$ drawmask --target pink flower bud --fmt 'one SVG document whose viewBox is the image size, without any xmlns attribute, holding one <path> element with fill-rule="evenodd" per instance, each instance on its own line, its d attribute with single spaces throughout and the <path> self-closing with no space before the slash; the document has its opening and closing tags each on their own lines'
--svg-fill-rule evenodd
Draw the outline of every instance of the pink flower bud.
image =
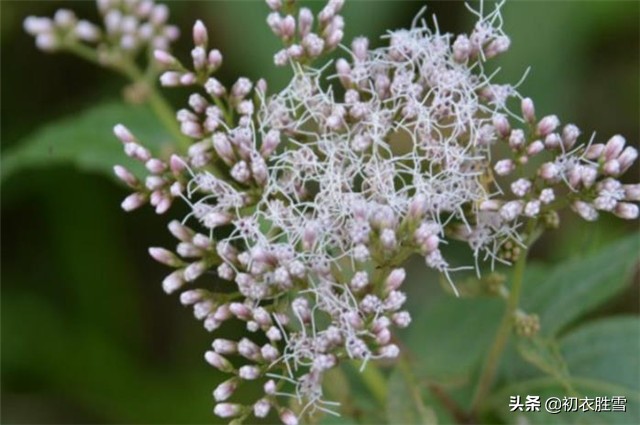
<svg viewBox="0 0 640 425">
<path fill-rule="evenodd" d="M 229 305 L 229 311 L 235 316 L 239 319 L 243 320 L 247 320 L 251 319 L 251 311 L 249 307 L 242 303 L 234 302 Z"/>
<path fill-rule="evenodd" d="M 177 155 L 173 154 L 170 159 L 170 168 L 173 174 L 177 175 L 182 173 L 182 171 L 186 168 L 186 164 L 184 160 L 180 157 Z"/>
<path fill-rule="evenodd" d="M 472 49 L 471 43 L 466 35 L 458 35 L 452 46 L 454 58 L 456 62 L 462 63 L 468 60 Z"/>
<path fill-rule="evenodd" d="M 621 172 L 621 166 L 618 160 L 616 159 L 611 159 L 606 162 L 603 167 L 603 173 L 610 176 L 618 176 Z"/>
<path fill-rule="evenodd" d="M 625 195 L 625 199 L 629 201 L 640 201 L 640 184 L 631 184 L 629 185 L 623 185 Z"/>
<path fill-rule="evenodd" d="M 126 197 L 121 204 L 122 209 L 128 212 L 138 208 L 142 206 L 147 200 L 147 198 L 144 194 L 136 192 Z"/>
<path fill-rule="evenodd" d="M 620 171 L 623 173 L 634 163 L 638 156 L 638 152 L 636 148 L 631 146 L 627 146 L 622 152 L 617 159 L 620 164 Z"/>
<path fill-rule="evenodd" d="M 206 81 L 205 85 L 205 89 L 207 93 L 215 97 L 220 97 L 224 95 L 226 91 L 225 87 L 215 78 L 211 77 Z"/>
<path fill-rule="evenodd" d="M 554 115 L 548 115 L 541 119 L 538 124 L 536 130 L 538 135 L 542 136 L 546 136 L 553 132 L 560 124 L 558 117 Z"/>
<path fill-rule="evenodd" d="M 358 62 L 363 62 L 366 60 L 368 52 L 369 40 L 365 37 L 358 37 L 353 40 L 352 45 L 352 50 L 354 61 Z"/>
<path fill-rule="evenodd" d="M 558 167 L 552 162 L 548 162 L 543 164 L 542 165 L 538 172 L 540 176 L 545 180 L 550 181 L 554 181 L 558 177 L 559 173 Z"/>
<path fill-rule="evenodd" d="M 622 152 L 626 142 L 624 138 L 620 135 L 616 135 L 609 139 L 609 140 L 606 144 L 604 150 L 604 155 L 606 160 L 616 159 Z"/>
<path fill-rule="evenodd" d="M 313 14 L 310 9 L 304 7 L 300 9 L 298 20 L 298 30 L 301 38 L 303 38 L 309 34 L 312 28 L 314 19 Z"/>
<path fill-rule="evenodd" d="M 197 78 L 195 74 L 190 72 L 186 73 L 185 73 L 180 76 L 179 81 L 180 85 L 185 86 L 193 85 L 197 82 Z"/>
<path fill-rule="evenodd" d="M 280 22 L 279 29 L 279 36 L 284 39 L 288 40 L 292 38 L 295 32 L 295 27 L 296 23 L 294 17 L 290 15 L 285 16 Z"/>
<path fill-rule="evenodd" d="M 164 172 L 167 168 L 167 167 L 166 163 L 158 159 L 152 158 L 145 163 L 145 166 L 149 172 L 153 173 L 154 174 L 159 174 Z"/>
<path fill-rule="evenodd" d="M 115 136 L 125 144 L 133 143 L 137 141 L 135 138 L 132 134 L 125 126 L 121 124 L 117 124 L 113 129 Z"/>
<path fill-rule="evenodd" d="M 182 270 L 176 270 L 170 274 L 163 280 L 162 285 L 164 291 L 168 294 L 170 294 L 181 288 L 184 285 L 183 272 Z"/>
<path fill-rule="evenodd" d="M 160 247 L 149 247 L 149 254 L 157 261 L 163 264 L 167 265 L 171 267 L 178 267 L 182 265 L 182 261 L 174 254 L 172 252 Z"/>
<path fill-rule="evenodd" d="M 218 403 L 214 409 L 214 414 L 222 418 L 226 418 L 238 416 L 242 412 L 242 407 L 240 404 L 224 403 Z"/>
<path fill-rule="evenodd" d="M 285 408 L 286 409 L 282 409 L 280 415 L 280 419 L 284 425 L 298 425 L 298 420 L 294 413 L 290 410 Z"/>
<path fill-rule="evenodd" d="M 166 183 L 165 179 L 159 176 L 151 175 L 149 175 L 145 180 L 145 187 L 151 191 L 155 191 L 164 187 Z"/>
<path fill-rule="evenodd" d="M 336 61 L 336 68 L 339 79 L 343 86 L 348 87 L 351 80 L 350 76 L 351 72 L 351 68 L 348 62 L 343 58 L 341 58 Z"/>
<path fill-rule="evenodd" d="M 490 43 L 484 52 L 486 58 L 492 58 L 500 54 L 505 52 L 509 49 L 510 45 L 510 41 L 509 37 L 505 36 L 499 36 Z"/>
<path fill-rule="evenodd" d="M 260 373 L 260 368 L 256 366 L 255 366 L 246 365 L 239 368 L 238 375 L 241 379 L 248 380 L 254 380 L 260 377 L 261 371 Z"/>
<path fill-rule="evenodd" d="M 261 355 L 265 360 L 269 362 L 273 362 L 277 360 L 279 356 L 279 352 L 276 348 L 269 344 L 265 344 L 261 349 L 260 351 Z"/>
<path fill-rule="evenodd" d="M 198 20 L 194 23 L 193 32 L 193 38 L 195 46 L 206 46 L 208 42 L 208 33 L 206 28 L 202 21 Z"/>
<path fill-rule="evenodd" d="M 544 142 L 546 148 L 550 150 L 557 149 L 562 145 L 562 140 L 559 134 L 557 133 L 550 133 L 545 137 Z"/>
<path fill-rule="evenodd" d="M 76 36 L 80 39 L 84 41 L 91 42 L 96 42 L 100 39 L 101 33 L 100 29 L 95 25 L 88 21 L 84 20 L 80 20 L 76 25 L 74 29 Z"/>
<path fill-rule="evenodd" d="M 509 137 L 509 145 L 511 149 L 516 150 L 524 146 L 525 142 L 525 135 L 522 129 L 513 129 Z"/>
<path fill-rule="evenodd" d="M 175 237 L 180 240 L 184 242 L 190 242 L 195 232 L 185 226 L 177 220 L 173 220 L 168 224 L 168 228 L 170 232 Z"/>
<path fill-rule="evenodd" d="M 385 282 L 385 287 L 387 291 L 392 291 L 396 290 L 401 286 L 404 281 L 406 277 L 406 272 L 404 268 L 397 268 L 392 271 L 388 276 Z"/>
<path fill-rule="evenodd" d="M 545 149 L 545 146 L 543 142 L 539 140 L 535 140 L 537 141 L 532 142 L 527 149 L 527 155 L 532 156 L 536 155 L 541 152 Z"/>
<path fill-rule="evenodd" d="M 638 218 L 639 214 L 639 209 L 637 205 L 631 203 L 623 202 L 619 202 L 616 206 L 614 212 L 615 215 L 621 218 L 629 220 Z"/>
<path fill-rule="evenodd" d="M 129 186 L 133 188 L 138 188 L 139 182 L 137 178 L 129 171 L 125 168 L 117 164 L 114 168 L 114 172 L 119 179 Z"/>
<path fill-rule="evenodd" d="M 54 26 L 52 20 L 48 18 L 42 18 L 33 16 L 29 16 L 24 20 L 23 25 L 24 30 L 32 36 L 36 36 L 40 34 L 49 33 L 53 32 Z"/>
<path fill-rule="evenodd" d="M 200 261 L 190 264 L 184 271 L 184 276 L 185 280 L 190 282 L 193 281 L 202 275 L 207 269 L 207 263 L 204 261 Z"/>
<path fill-rule="evenodd" d="M 184 292 L 180 294 L 180 303 L 186 306 L 194 304 L 202 300 L 206 296 L 206 291 L 199 289 L 189 290 Z"/>
<path fill-rule="evenodd" d="M 597 170 L 590 166 L 586 165 L 581 168 L 581 181 L 585 188 L 590 188 L 594 184 L 598 174 Z"/>
<path fill-rule="evenodd" d="M 270 410 L 271 405 L 267 398 L 262 398 L 255 403 L 253 408 L 254 414 L 255 416 L 259 418 L 263 418 L 267 416 Z"/>
<path fill-rule="evenodd" d="M 219 384 L 213 392 L 213 396 L 216 401 L 219 402 L 227 400 L 235 391 L 237 387 L 238 382 L 237 378 L 232 378 Z"/>
<path fill-rule="evenodd" d="M 162 50 L 156 49 L 158 50 L 154 50 L 154 57 L 157 62 L 161 65 L 169 67 L 177 65 L 178 63 L 177 59 L 169 53 L 163 50 Z"/>
<path fill-rule="evenodd" d="M 596 209 L 592 205 L 582 201 L 576 201 L 571 205 L 572 209 L 586 221 L 595 221 L 598 217 L 598 213 Z"/>
<path fill-rule="evenodd" d="M 591 144 L 586 150 L 584 155 L 586 159 L 593 160 L 597 159 L 603 155 L 605 149 L 605 145 L 603 144 Z"/>
<path fill-rule="evenodd" d="M 205 354 L 205 359 L 210 365 L 223 372 L 231 373 L 234 369 L 229 361 L 219 354 L 213 351 L 207 351 Z"/>
<path fill-rule="evenodd" d="M 174 71 L 168 71 L 163 73 L 160 77 L 160 85 L 167 87 L 175 87 L 180 85 L 181 73 Z"/>
<path fill-rule="evenodd" d="M 578 127 L 572 124 L 568 124 L 563 128 L 562 135 L 562 143 L 565 150 L 571 149 L 575 144 L 577 140 L 581 133 Z"/>
<path fill-rule="evenodd" d="M 426 197 L 423 193 L 419 193 L 414 196 L 409 206 L 408 214 L 411 219 L 417 219 L 421 218 L 424 214 L 427 208 L 427 202 Z"/>
<path fill-rule="evenodd" d="M 214 49 L 209 52 L 207 59 L 208 64 L 209 68 L 209 71 L 212 72 L 216 70 L 221 66 L 223 59 L 223 57 L 220 51 L 216 49 Z"/>
<path fill-rule="evenodd" d="M 389 358 L 397 358 L 400 352 L 399 348 L 398 346 L 394 344 L 390 344 L 385 346 L 380 349 L 380 354 L 382 357 Z"/>
<path fill-rule="evenodd" d="M 506 159 L 497 162 L 494 167 L 495 172 L 500 176 L 505 176 L 509 174 L 515 169 L 515 165 L 512 160 Z"/>
<path fill-rule="evenodd" d="M 535 113 L 535 109 L 533 101 L 529 98 L 523 98 L 521 104 L 521 108 L 523 117 L 528 123 L 533 124 L 536 120 Z"/>
<path fill-rule="evenodd" d="M 493 117 L 493 125 L 498 132 L 502 138 L 506 138 L 511 133 L 511 128 L 509 122 L 507 118 L 504 114 L 495 114 Z"/>
</svg>

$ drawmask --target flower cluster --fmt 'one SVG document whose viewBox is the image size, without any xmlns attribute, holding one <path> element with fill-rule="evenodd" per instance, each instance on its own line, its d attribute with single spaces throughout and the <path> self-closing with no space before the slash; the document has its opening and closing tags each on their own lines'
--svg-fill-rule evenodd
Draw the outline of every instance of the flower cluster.
<svg viewBox="0 0 640 425">
<path fill-rule="evenodd" d="M 330 0 L 316 17 L 316 29 L 314 33 L 314 16 L 310 9 L 303 7 L 299 9 L 297 23 L 295 18 L 292 14 L 296 2 L 276 0 L 270 0 L 266 2 L 272 11 L 267 18 L 267 22 L 274 34 L 280 38 L 286 47 L 281 50 L 274 55 L 274 61 L 276 65 L 281 66 L 287 65 L 291 61 L 301 63 L 307 63 L 316 58 L 335 49 L 343 38 L 344 20 L 339 13 L 344 4 L 344 0 Z"/>
<path fill-rule="evenodd" d="M 53 19 L 29 16 L 24 23 L 25 30 L 36 38 L 37 47 L 45 51 L 73 49 L 81 42 L 97 46 L 100 62 L 106 65 L 118 60 L 121 55 L 135 56 L 141 49 L 147 46 L 157 49 L 167 50 L 171 42 L 175 41 L 179 35 L 178 27 L 166 24 L 170 13 L 168 7 L 162 4 L 158 5 L 152 0 L 97 0 L 98 9 L 103 20 L 103 28 L 86 20 L 79 20 L 71 10 L 63 9 L 58 10 Z"/>
<path fill-rule="evenodd" d="M 392 359 L 400 355 L 391 330 L 410 325 L 411 315 L 403 309 L 404 261 L 412 255 L 423 256 L 426 266 L 445 274 L 456 292 L 450 273 L 455 270 L 440 248 L 453 238 L 467 242 L 478 272 L 482 261 L 512 263 L 526 246 L 526 241 L 536 226 L 557 224 L 557 210 L 568 205 L 585 220 L 595 220 L 601 210 L 626 219 L 637 219 L 640 185 L 623 185 L 618 179 L 636 159 L 638 151 L 616 135 L 604 143 L 579 144 L 580 129 L 549 115 L 537 120 L 533 100 L 521 96 L 514 85 L 494 83 L 494 75 L 485 73 L 486 62 L 509 49 L 510 41 L 503 31 L 499 5 L 488 15 L 471 10 L 478 17 L 472 32 L 453 37 L 416 19 L 411 29 L 389 32 L 387 46 L 371 50 L 367 38 L 356 38 L 347 50 L 351 56 L 315 70 L 307 64 L 339 45 L 343 35 L 342 1 L 330 0 L 317 16 L 291 1 L 268 0 L 268 24 L 286 47 L 275 55 L 275 63 L 291 65 L 294 75 L 285 89 L 269 95 L 265 80 L 253 82 L 243 76 L 228 88 L 213 76 L 223 61 L 219 50 L 210 49 L 206 26 L 198 20 L 193 29 L 192 63 L 186 66 L 160 46 L 153 55 L 163 70 L 161 85 L 194 87 L 187 106 L 176 113 L 182 133 L 193 141 L 187 151 L 167 158 L 154 157 L 122 124 L 114 127 L 127 155 L 143 163 L 150 174 L 142 182 L 122 166 L 115 166 L 115 174 L 135 191 L 121 205 L 127 211 L 149 202 L 160 214 L 168 210 L 175 198 L 181 198 L 191 207 L 187 218 L 169 223 L 169 231 L 179 240 L 175 251 L 152 247 L 149 252 L 157 260 L 175 269 L 162 283 L 166 293 L 181 291 L 180 299 L 211 332 L 231 321 L 243 321 L 248 333 L 238 341 L 216 338 L 204 359 L 214 367 L 232 376 L 214 390 L 215 415 L 232 418 L 264 417 L 275 410 L 286 425 L 318 410 L 333 413 L 336 404 L 323 398 L 323 375 L 342 361 Z M 265 393 L 249 405 L 230 402 L 235 391 L 250 380 L 261 383 Z M 40 38 L 46 26 L 31 21 L 26 27 Z M 524 334 L 535 332 L 537 324 L 532 315 L 525 324 Z M 157 12 L 138 12 L 144 1 L 133 9 L 154 23 Z M 214 270 L 222 282 L 206 282 L 208 270 Z M 520 102 L 516 113 L 508 106 Z M 298 405 L 291 411 L 291 397 Z"/>
</svg>

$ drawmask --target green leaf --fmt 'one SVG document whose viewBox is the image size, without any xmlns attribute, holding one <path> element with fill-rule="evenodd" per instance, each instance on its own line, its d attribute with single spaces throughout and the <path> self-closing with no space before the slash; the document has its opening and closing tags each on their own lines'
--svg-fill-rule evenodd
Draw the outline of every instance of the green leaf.
<svg viewBox="0 0 640 425">
<path fill-rule="evenodd" d="M 571 386 L 568 368 L 564 359 L 555 340 L 548 340 L 538 336 L 532 338 L 518 337 L 516 341 L 516 347 L 522 358 L 543 372 L 553 377 L 569 392 L 573 392 Z"/>
<path fill-rule="evenodd" d="M 524 285 L 522 300 L 522 308 L 528 313 L 535 313 L 540 316 L 541 334 L 547 336 L 557 334 L 567 326 L 621 292 L 627 285 L 632 272 L 638 260 L 640 247 L 640 239 L 636 233 L 615 243 L 609 245 L 594 255 L 562 263 L 545 274 L 536 273 L 532 276 L 526 275 Z"/>
<path fill-rule="evenodd" d="M 17 144 L 15 148 L 3 153 L 0 180 L 4 180 L 18 171 L 24 169 L 63 164 L 72 164 L 83 170 L 113 175 L 112 167 L 116 164 L 121 164 L 129 168 L 135 173 L 142 171 L 142 165 L 128 158 L 123 152 L 121 142 L 114 136 L 112 130 L 115 124 L 121 123 L 128 127 L 145 146 L 157 152 L 164 144 L 168 145 L 171 140 L 150 110 L 144 106 L 136 106 L 113 102 L 100 104 L 71 117 L 67 117 L 44 126 Z"/>
<path fill-rule="evenodd" d="M 502 300 L 479 298 L 470 299 L 447 297 L 416 316 L 405 341 L 414 357 L 421 360 L 415 362 L 416 374 L 429 380 L 441 383 L 455 383 L 462 386 L 471 384 L 472 374 L 490 345 L 499 323 L 504 307 Z"/>
<path fill-rule="evenodd" d="M 577 424 L 591 423 L 598 424 L 625 424 L 640 423 L 640 364 L 638 358 L 640 335 L 640 320 L 636 317 L 619 317 L 599 320 L 586 325 L 569 334 L 560 341 L 560 351 L 567 363 L 571 376 L 569 380 L 576 393 L 570 394 L 560 386 L 554 378 L 541 378 L 531 379 L 509 385 L 497 391 L 487 403 L 509 423 L 517 422 L 522 419 L 532 423 Z M 509 397 L 518 395 L 524 399 L 526 395 L 539 395 L 542 402 L 549 397 L 567 397 L 588 398 L 621 396 L 626 398 L 626 412 L 563 412 L 554 415 L 544 412 L 544 408 L 539 412 L 509 412 Z"/>
<path fill-rule="evenodd" d="M 424 405 L 419 388 L 411 388 L 409 383 L 405 380 L 399 365 L 390 375 L 388 383 L 387 410 L 387 420 L 389 424 L 437 424 L 437 419 L 433 410 Z"/>
</svg>

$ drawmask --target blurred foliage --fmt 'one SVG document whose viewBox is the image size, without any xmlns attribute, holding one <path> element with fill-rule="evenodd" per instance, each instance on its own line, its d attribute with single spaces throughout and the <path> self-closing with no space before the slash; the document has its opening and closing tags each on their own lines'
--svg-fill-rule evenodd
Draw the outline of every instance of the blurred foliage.
<svg viewBox="0 0 640 425">
<path fill-rule="evenodd" d="M 42 55 L 22 30 L 21 21 L 28 15 L 50 15 L 61 6 L 75 9 L 82 17 L 96 18 L 93 2 L 29 1 L 1 1 L 2 182 L 2 423 L 213 423 L 211 392 L 221 377 L 201 359 L 212 339 L 174 299 L 163 294 L 159 284 L 165 271 L 147 256 L 146 247 L 171 245 L 165 219 L 147 209 L 125 217 L 118 205 L 127 192 L 109 175 L 113 163 L 124 161 L 119 142 L 110 134 L 113 123 L 122 121 L 160 150 L 167 139 L 144 107 L 125 106 L 121 101 L 122 79 L 67 55 Z M 629 414 L 571 415 L 520 414 L 535 423 L 639 423 L 640 417 L 638 301 L 640 297 L 637 275 L 638 225 L 608 218 L 593 226 L 567 214 L 560 229 L 545 236 L 533 251 L 536 262 L 527 272 L 522 308 L 541 317 L 543 338 L 532 342 L 512 341 L 500 369 L 498 384 L 481 416 L 485 421 L 513 423 L 521 419 L 507 409 L 510 394 L 563 395 L 568 384 L 580 394 L 597 396 L 627 395 Z M 597 129 L 599 141 L 619 132 L 636 144 L 640 138 L 640 47 L 640 3 L 613 1 L 558 2 L 516 1 L 504 7 L 505 29 L 512 38 L 512 51 L 501 59 L 498 80 L 516 81 L 532 66 L 519 91 L 534 98 L 540 115 L 556 112 L 564 121 L 577 123 L 587 134 Z M 415 360 L 414 378 L 420 381 L 424 406 L 417 405 L 401 370 L 390 371 L 387 416 L 358 381 L 358 372 L 350 368 L 330 380 L 342 389 L 336 396 L 361 423 L 432 422 L 434 414 L 442 424 L 460 420 L 451 404 L 468 405 L 481 362 L 497 326 L 503 307 L 496 299 L 455 299 L 443 293 L 434 274 L 426 272 L 421 260 L 410 264 L 409 307 L 416 319 L 412 327 L 400 335 Z M 274 91 L 287 81 L 289 70 L 277 70 L 270 59 L 278 44 L 265 24 L 267 7 L 259 1 L 171 1 L 173 19 L 187 35 L 194 20 L 201 17 L 212 30 L 211 39 L 226 57 L 220 79 L 231 83 L 237 76 L 266 77 Z M 345 7 L 346 39 L 367 34 L 375 47 L 387 29 L 407 26 L 425 2 L 353 1 Z M 466 31 L 470 18 L 461 2 L 427 2 L 428 13 L 436 13 L 441 30 Z M 184 103 L 187 92 L 169 94 L 175 106 Z M 188 53 L 189 37 L 183 37 L 175 51 Z M 322 423 L 349 423 L 343 418 L 326 417 Z M 223 333 L 238 334 L 241 330 L 224 328 Z M 639 180 L 636 167 L 629 179 Z"/>
</svg>

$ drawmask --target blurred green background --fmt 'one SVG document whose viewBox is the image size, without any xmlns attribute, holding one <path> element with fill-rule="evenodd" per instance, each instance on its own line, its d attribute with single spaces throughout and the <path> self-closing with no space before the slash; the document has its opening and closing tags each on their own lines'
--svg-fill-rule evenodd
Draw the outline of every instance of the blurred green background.
<svg viewBox="0 0 640 425">
<path fill-rule="evenodd" d="M 175 299 L 164 294 L 159 284 L 167 271 L 147 256 L 147 246 L 174 246 L 166 229 L 167 218 L 144 208 L 126 216 L 118 205 L 128 192 L 92 161 L 73 161 L 73 155 L 58 155 L 55 137 L 39 153 L 40 160 L 3 162 L 35 137 L 48 137 L 39 130 L 82 114 L 98 105 L 120 101 L 124 80 L 69 55 L 41 54 L 21 28 L 27 15 L 49 16 L 60 7 L 72 8 L 82 17 L 96 19 L 95 4 L 88 1 L 1 1 L 1 134 L 3 163 L 2 178 L 2 383 L 2 423 L 213 423 L 211 392 L 221 377 L 201 359 L 212 338 Z M 504 7 L 505 28 L 512 39 L 512 50 L 498 61 L 503 69 L 497 80 L 514 83 L 530 65 L 531 73 L 519 91 L 535 99 L 539 116 L 556 112 L 564 122 L 576 122 L 587 135 L 596 130 L 600 142 L 619 132 L 636 146 L 640 137 L 640 29 L 640 3 L 633 1 L 514 1 Z M 278 45 L 265 23 L 267 8 L 261 1 L 172 1 L 172 20 L 184 34 L 174 51 L 188 56 L 190 27 L 199 18 L 209 26 L 212 43 L 223 52 L 225 61 L 220 79 L 232 83 L 237 76 L 266 77 L 274 90 L 286 83 L 289 70 L 276 70 L 271 58 Z M 371 36 L 373 47 L 382 43 L 377 37 L 388 29 L 406 27 L 423 5 L 437 15 L 441 30 L 455 32 L 469 30 L 469 17 L 462 2 L 351 1 L 345 6 L 346 40 L 359 35 Z M 554 262 L 597 252 L 600 247 L 627 234 L 637 234 L 638 224 L 607 218 L 592 226 L 568 214 L 560 230 L 550 233 L 537 245 L 532 255 L 539 261 Z M 409 286 L 411 312 L 439 303 L 443 293 L 418 260 L 413 266 Z M 637 276 L 601 308 L 590 312 L 591 317 L 638 313 L 639 292 Z M 89 128 L 83 150 L 98 140 L 114 140 L 110 123 Z M 186 92 L 169 94 L 177 108 L 185 104 Z M 638 181 L 638 165 L 628 174 L 629 181 Z M 181 217 L 180 206 L 169 215 Z"/>
</svg>

